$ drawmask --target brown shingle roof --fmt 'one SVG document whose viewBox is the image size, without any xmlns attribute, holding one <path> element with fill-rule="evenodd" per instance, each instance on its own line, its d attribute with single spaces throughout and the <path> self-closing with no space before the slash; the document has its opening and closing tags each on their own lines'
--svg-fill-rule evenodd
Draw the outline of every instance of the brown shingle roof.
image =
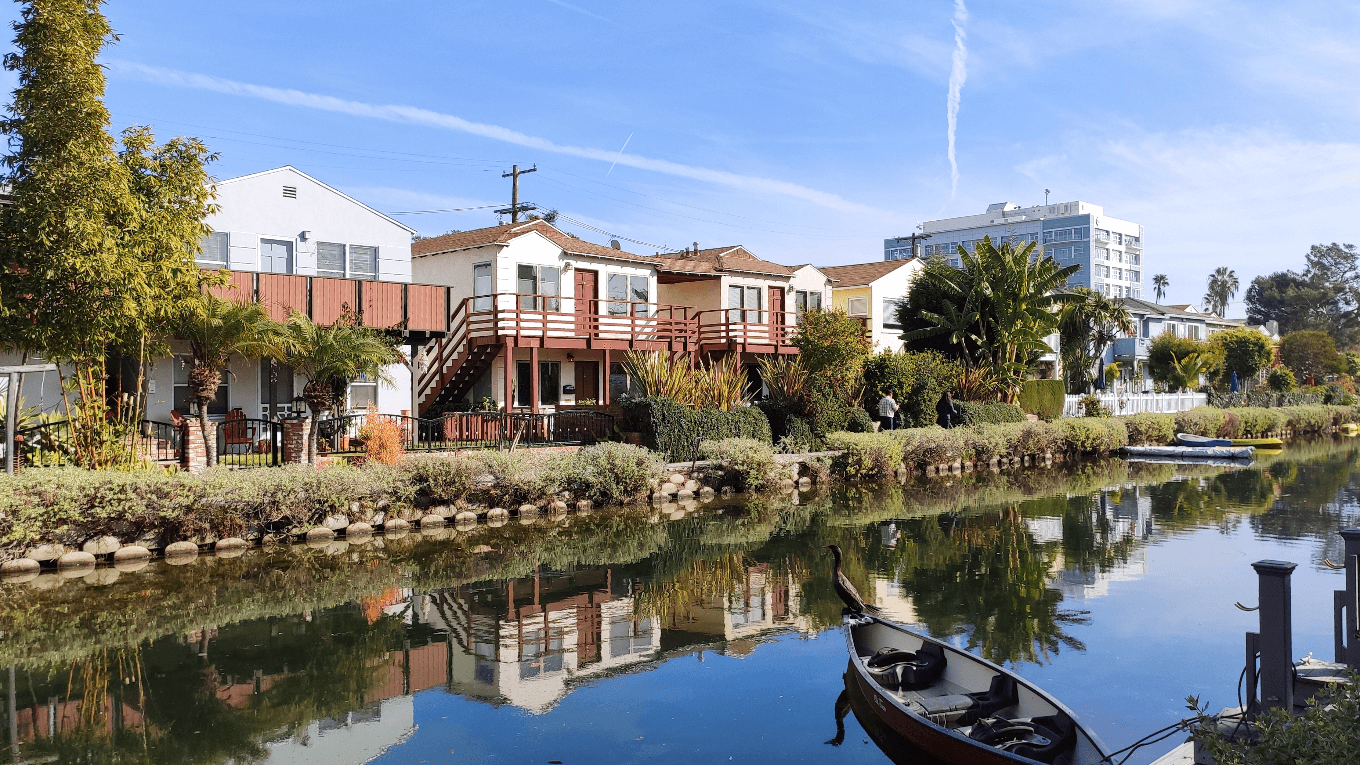
<svg viewBox="0 0 1360 765">
<path fill-rule="evenodd" d="M 766 275 L 790 275 L 796 272 L 795 268 L 774 263 L 757 258 L 741 246 L 702 249 L 695 252 L 665 254 L 658 259 L 660 271 L 691 274 L 718 274 L 726 272 L 752 273 Z"/>
<path fill-rule="evenodd" d="M 879 261 L 869 263 L 827 267 L 820 267 L 821 271 L 829 278 L 835 281 L 834 288 L 865 286 L 882 277 L 915 260 L 906 258 L 905 260 Z"/>
<path fill-rule="evenodd" d="M 585 241 L 568 235 L 542 220 L 536 220 L 448 234 L 419 240 L 412 244 L 412 256 L 415 257 L 495 244 L 506 244 L 518 237 L 536 232 L 544 236 L 571 254 L 657 264 L 656 258 L 634 254 Z"/>
</svg>

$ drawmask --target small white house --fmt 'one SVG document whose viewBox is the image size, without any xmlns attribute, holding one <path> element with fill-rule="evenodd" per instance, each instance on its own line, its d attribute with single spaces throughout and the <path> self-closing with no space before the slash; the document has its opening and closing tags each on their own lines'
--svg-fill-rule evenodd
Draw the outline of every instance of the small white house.
<svg viewBox="0 0 1360 765">
<path fill-rule="evenodd" d="M 820 270 L 832 281 L 833 301 L 834 307 L 862 320 L 869 329 L 875 352 L 903 350 L 904 345 L 901 339 L 901 328 L 896 317 L 898 307 L 905 299 L 912 283 L 924 268 L 922 260 L 917 258 L 902 260 L 883 261 L 841 266 L 824 267 Z"/>
</svg>

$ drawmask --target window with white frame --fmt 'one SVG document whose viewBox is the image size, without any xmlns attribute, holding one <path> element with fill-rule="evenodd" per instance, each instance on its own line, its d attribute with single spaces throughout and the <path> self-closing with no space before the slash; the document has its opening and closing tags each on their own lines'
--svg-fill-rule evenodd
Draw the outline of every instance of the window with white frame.
<svg viewBox="0 0 1360 765">
<path fill-rule="evenodd" d="M 173 359 L 173 398 L 174 410 L 186 415 L 193 413 L 192 391 L 189 385 L 189 373 L 192 366 L 192 356 L 188 354 L 178 354 Z M 230 374 L 224 369 L 219 386 L 213 398 L 209 403 L 207 412 L 208 416 L 225 416 L 228 410 L 228 381 Z"/>
<path fill-rule="evenodd" d="M 899 313 L 900 309 L 906 304 L 906 300 L 890 298 L 885 298 L 883 301 L 883 323 L 885 327 L 892 328 L 900 328 Z"/>
<path fill-rule="evenodd" d="M 520 264 L 517 267 L 517 290 L 520 294 L 519 303 L 521 310 L 560 311 L 560 269 L 555 266 Z"/>
<path fill-rule="evenodd" d="M 349 385 L 348 398 L 349 410 L 361 410 L 378 406 L 378 385 L 377 380 L 366 375 L 361 375 Z"/>
<path fill-rule="evenodd" d="M 1123 236 L 1118 232 L 1112 232 L 1112 240 L 1114 244 L 1121 245 L 1123 244 Z"/>
<path fill-rule="evenodd" d="M 847 313 L 852 316 L 864 317 L 869 315 L 869 301 L 867 297 L 853 297 L 847 299 Z"/>
<path fill-rule="evenodd" d="M 822 304 L 822 300 L 823 294 L 819 291 L 809 291 L 797 290 L 795 294 L 794 302 L 795 306 L 795 315 L 799 318 L 805 313 L 809 311 L 820 311 Z"/>
<path fill-rule="evenodd" d="M 1093 238 L 1098 241 L 1110 241 L 1110 231 L 1096 228 L 1093 233 L 1094 234 Z"/>
<path fill-rule="evenodd" d="M 1109 259 L 1109 252 L 1108 248 L 1096 246 L 1092 250 L 1094 259 Z"/>
<path fill-rule="evenodd" d="M 212 232 L 200 242 L 201 250 L 195 257 L 195 262 L 202 266 L 213 268 L 227 268 L 229 259 L 229 236 L 227 232 Z"/>
<path fill-rule="evenodd" d="M 1123 280 L 1123 269 L 1117 267 L 1113 269 L 1113 278 L 1117 280 Z"/>
<path fill-rule="evenodd" d="M 729 316 L 728 321 L 735 323 L 742 322 L 754 324 L 762 322 L 761 310 L 762 306 L 763 290 L 758 286 L 746 286 L 730 285 L 728 291 Z"/>
<path fill-rule="evenodd" d="M 355 279 L 368 280 L 376 279 L 377 273 L 378 248 L 373 246 L 357 245 L 348 245 L 349 265 L 349 278 Z"/>
<path fill-rule="evenodd" d="M 473 265 L 473 311 L 490 311 L 493 306 L 493 276 L 491 263 L 481 263 Z"/>
<path fill-rule="evenodd" d="M 649 282 L 647 276 L 632 276 L 620 273 L 609 273 L 607 277 L 607 297 L 610 302 L 607 309 L 611 315 L 624 315 L 649 316 Z"/>
<path fill-rule="evenodd" d="M 317 275 L 324 277 L 344 278 L 346 274 L 346 245 L 341 243 L 317 242 Z"/>
</svg>

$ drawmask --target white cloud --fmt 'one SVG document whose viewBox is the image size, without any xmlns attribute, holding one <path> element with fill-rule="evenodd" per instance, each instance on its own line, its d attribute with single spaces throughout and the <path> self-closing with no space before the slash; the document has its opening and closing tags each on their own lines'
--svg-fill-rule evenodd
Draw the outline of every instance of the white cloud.
<svg viewBox="0 0 1360 765">
<path fill-rule="evenodd" d="M 124 76 L 165 84 L 264 100 L 294 106 L 400 123 L 421 125 L 456 131 L 548 152 L 626 166 L 756 192 L 796 198 L 823 207 L 884 217 L 891 213 L 844 199 L 837 195 L 797 184 L 634 155 L 616 155 L 615 151 L 561 144 L 500 126 L 470 121 L 457 116 L 408 105 L 366 103 L 296 90 L 257 85 L 204 75 L 116 60 L 106 61 L 112 71 Z"/>
</svg>

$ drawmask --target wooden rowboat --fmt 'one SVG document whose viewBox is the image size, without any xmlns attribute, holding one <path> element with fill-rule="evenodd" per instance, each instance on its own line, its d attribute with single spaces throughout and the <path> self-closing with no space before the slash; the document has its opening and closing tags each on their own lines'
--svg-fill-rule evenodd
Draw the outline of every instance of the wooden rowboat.
<svg viewBox="0 0 1360 765">
<path fill-rule="evenodd" d="M 849 682 L 868 700 L 870 711 L 891 729 L 932 757 L 956 765 L 1095 765 L 1108 755 L 1104 745 L 1062 703 L 1008 670 L 966 652 L 874 616 L 846 614 L 844 624 L 850 656 Z"/>
</svg>

